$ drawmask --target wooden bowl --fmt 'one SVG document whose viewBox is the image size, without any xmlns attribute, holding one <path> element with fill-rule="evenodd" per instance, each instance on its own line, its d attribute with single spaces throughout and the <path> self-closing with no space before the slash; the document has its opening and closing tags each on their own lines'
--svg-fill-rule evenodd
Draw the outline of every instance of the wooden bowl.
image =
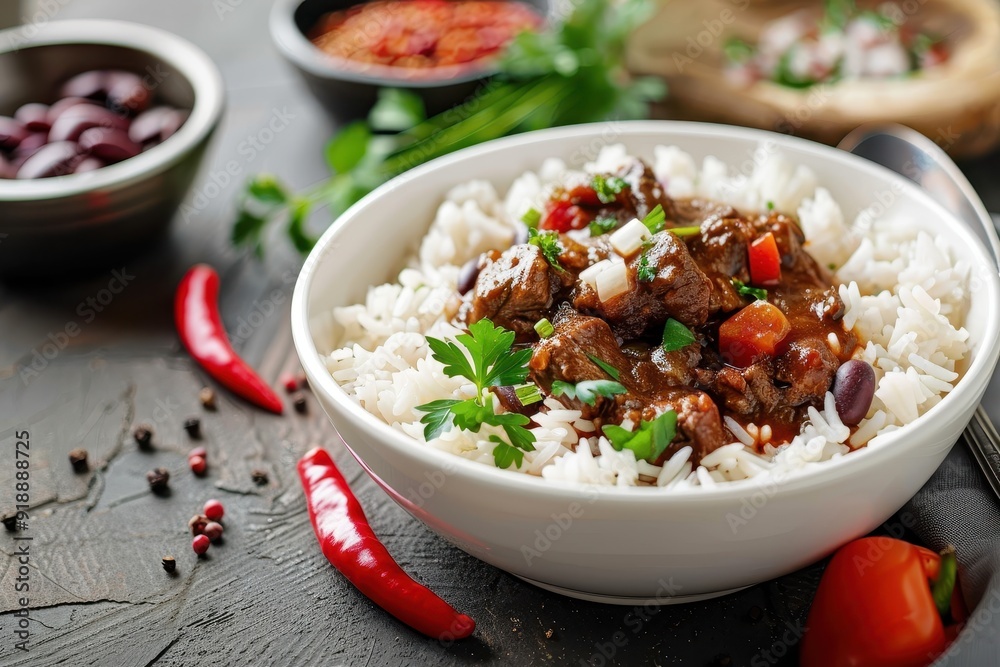
<svg viewBox="0 0 1000 667">
<path fill-rule="evenodd" d="M 655 112 L 671 118 L 705 120 L 779 131 L 834 145 L 858 125 L 869 122 L 895 122 L 910 126 L 934 140 L 954 157 L 970 157 L 988 152 L 1000 144 L 1000 5 L 993 0 L 904 0 L 900 3 L 909 24 L 945 36 L 952 57 L 944 64 L 911 77 L 886 80 L 852 80 L 794 90 L 765 80 L 741 88 L 726 78 L 723 45 L 733 36 L 755 43 L 762 27 L 769 21 L 806 6 L 822 11 L 820 4 L 783 1 L 755 2 L 748 0 L 700 0 L 696 2 L 663 2 L 657 14 L 632 37 L 628 61 L 633 72 L 663 76 L 669 85 L 669 98 Z"/>
</svg>

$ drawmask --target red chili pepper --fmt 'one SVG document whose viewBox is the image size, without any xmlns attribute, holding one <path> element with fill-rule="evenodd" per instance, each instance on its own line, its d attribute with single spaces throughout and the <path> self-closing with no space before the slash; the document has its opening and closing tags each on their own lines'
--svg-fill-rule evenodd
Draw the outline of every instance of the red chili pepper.
<svg viewBox="0 0 1000 667">
<path fill-rule="evenodd" d="M 443 640 L 461 639 L 470 636 L 475 628 L 475 621 L 467 615 L 461 614 L 434 593 L 408 576 L 398 565 L 371 529 L 360 504 L 325 449 L 315 447 L 298 462 L 298 471 L 304 490 L 311 520 L 323 552 L 332 565 L 366 596 L 399 620 L 425 635 Z"/>
<path fill-rule="evenodd" d="M 780 282 L 781 274 L 781 257 L 774 236 L 770 231 L 752 241 L 749 247 L 749 267 L 752 284 L 766 286 L 775 285 Z"/>
<path fill-rule="evenodd" d="M 953 550 L 940 556 L 925 548 L 887 537 L 868 537 L 851 542 L 839 550 L 827 566 L 811 608 L 800 657 L 802 667 L 925 667 L 946 649 L 953 625 L 945 628 L 941 615 L 952 615 L 949 609 L 961 609 L 960 593 L 955 586 L 955 563 Z"/>
<path fill-rule="evenodd" d="M 238 395 L 258 406 L 278 414 L 283 413 L 283 406 L 279 397 L 231 347 L 218 311 L 219 276 L 214 269 L 204 264 L 192 267 L 180 282 L 175 297 L 175 321 L 181 340 L 192 356 L 213 378 Z"/>
</svg>

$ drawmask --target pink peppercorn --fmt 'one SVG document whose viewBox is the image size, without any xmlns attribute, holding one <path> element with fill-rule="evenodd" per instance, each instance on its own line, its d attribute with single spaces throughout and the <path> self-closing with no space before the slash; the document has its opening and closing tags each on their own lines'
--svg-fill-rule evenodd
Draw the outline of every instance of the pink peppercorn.
<svg viewBox="0 0 1000 667">
<path fill-rule="evenodd" d="M 193 456 L 189 458 L 189 464 L 190 468 L 194 474 L 200 476 L 205 474 L 207 467 L 207 462 L 202 456 Z"/>
<path fill-rule="evenodd" d="M 196 456 L 207 459 L 207 452 L 206 447 L 200 446 L 191 450 L 188 455 L 189 459 Z"/>
<path fill-rule="evenodd" d="M 224 529 L 222 525 L 214 521 L 212 521 L 205 525 L 203 534 L 213 542 L 214 542 L 221 538 Z"/>
<path fill-rule="evenodd" d="M 281 382 L 286 392 L 290 394 L 294 392 L 298 389 L 298 380 L 296 376 L 290 373 L 282 374 Z"/>
<path fill-rule="evenodd" d="M 199 555 L 206 553 L 210 546 L 210 540 L 206 535 L 202 534 L 194 537 L 192 541 L 192 547 L 195 553 Z"/>
<path fill-rule="evenodd" d="M 220 521 L 224 515 L 224 508 L 221 502 L 215 499 L 210 499 L 205 504 L 203 511 L 204 515 L 212 521 Z"/>
</svg>

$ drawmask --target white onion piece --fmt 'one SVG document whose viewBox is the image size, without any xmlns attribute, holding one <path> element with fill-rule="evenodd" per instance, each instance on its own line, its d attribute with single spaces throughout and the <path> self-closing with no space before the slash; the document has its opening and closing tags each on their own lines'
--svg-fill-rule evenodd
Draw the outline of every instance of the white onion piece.
<svg viewBox="0 0 1000 667">
<path fill-rule="evenodd" d="M 621 255 L 627 258 L 641 248 L 642 245 L 651 235 L 648 229 L 642 222 L 637 219 L 633 219 L 609 236 L 609 241 L 612 247 Z"/>
<path fill-rule="evenodd" d="M 597 287 L 597 278 L 605 269 L 609 268 L 612 264 L 611 260 L 604 259 L 590 266 L 586 269 L 580 272 L 579 277 L 582 281 L 588 284 L 591 288 L 596 289 Z"/>
<path fill-rule="evenodd" d="M 602 271 L 597 277 L 596 282 L 596 287 L 599 298 L 603 303 L 625 292 L 629 289 L 629 281 L 628 268 L 626 264 L 622 262 L 612 262 L 611 266 Z"/>
</svg>

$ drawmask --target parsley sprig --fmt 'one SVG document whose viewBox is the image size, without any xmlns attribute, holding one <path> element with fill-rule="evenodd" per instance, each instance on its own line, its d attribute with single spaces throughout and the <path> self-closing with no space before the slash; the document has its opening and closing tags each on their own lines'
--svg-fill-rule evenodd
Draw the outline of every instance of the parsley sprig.
<svg viewBox="0 0 1000 667">
<path fill-rule="evenodd" d="M 607 380 L 597 380 L 583 381 L 575 384 L 563 381 L 557 380 L 552 383 L 551 392 L 553 396 L 566 396 L 572 399 L 577 399 L 589 406 L 595 406 L 598 397 L 611 398 L 616 395 L 627 393 L 627 389 L 619 382 Z"/>
<path fill-rule="evenodd" d="M 598 217 L 588 225 L 589 230 L 592 237 L 612 232 L 618 226 L 618 220 L 613 217 Z"/>
<path fill-rule="evenodd" d="M 416 410 L 427 413 L 419 420 L 425 425 L 424 438 L 431 441 L 452 426 L 477 433 L 484 424 L 501 427 L 509 440 L 504 440 L 498 435 L 490 435 L 489 440 L 497 444 L 493 453 L 497 467 L 521 466 L 524 452 L 534 450 L 535 435 L 524 427 L 531 421 L 527 416 L 517 413 L 495 413 L 489 387 L 524 385 L 529 371 L 528 364 L 532 353 L 530 349 L 512 351 L 515 333 L 497 326 L 485 318 L 469 326 L 469 333 L 456 336 L 457 343 L 430 337 L 426 338 L 434 359 L 445 365 L 444 372 L 450 377 L 464 377 L 473 383 L 477 391 L 475 399 L 443 399 L 416 406 Z"/>
<path fill-rule="evenodd" d="M 594 190 L 600 202 L 607 204 L 616 201 L 617 197 L 628 184 L 621 177 L 606 177 L 600 174 L 595 174 L 592 179 L 591 186 Z"/>
<path fill-rule="evenodd" d="M 560 261 L 560 256 L 564 250 L 560 242 L 558 233 L 553 231 L 539 231 L 532 227 L 528 227 L 528 243 L 538 247 L 549 264 L 560 273 L 565 271 Z"/>
<path fill-rule="evenodd" d="M 637 460 L 644 459 L 653 464 L 659 458 L 673 440 L 676 434 L 677 415 L 675 411 L 669 409 L 651 421 L 642 420 L 635 431 L 629 431 L 618 425 L 606 425 L 601 429 L 614 449 L 618 451 L 628 449 L 633 451 Z"/>
<path fill-rule="evenodd" d="M 637 278 L 639 282 L 646 283 L 650 283 L 655 279 L 657 272 L 656 267 L 652 265 L 649 259 L 649 255 L 648 246 L 645 246 L 639 260 L 637 268 Z"/>
</svg>

